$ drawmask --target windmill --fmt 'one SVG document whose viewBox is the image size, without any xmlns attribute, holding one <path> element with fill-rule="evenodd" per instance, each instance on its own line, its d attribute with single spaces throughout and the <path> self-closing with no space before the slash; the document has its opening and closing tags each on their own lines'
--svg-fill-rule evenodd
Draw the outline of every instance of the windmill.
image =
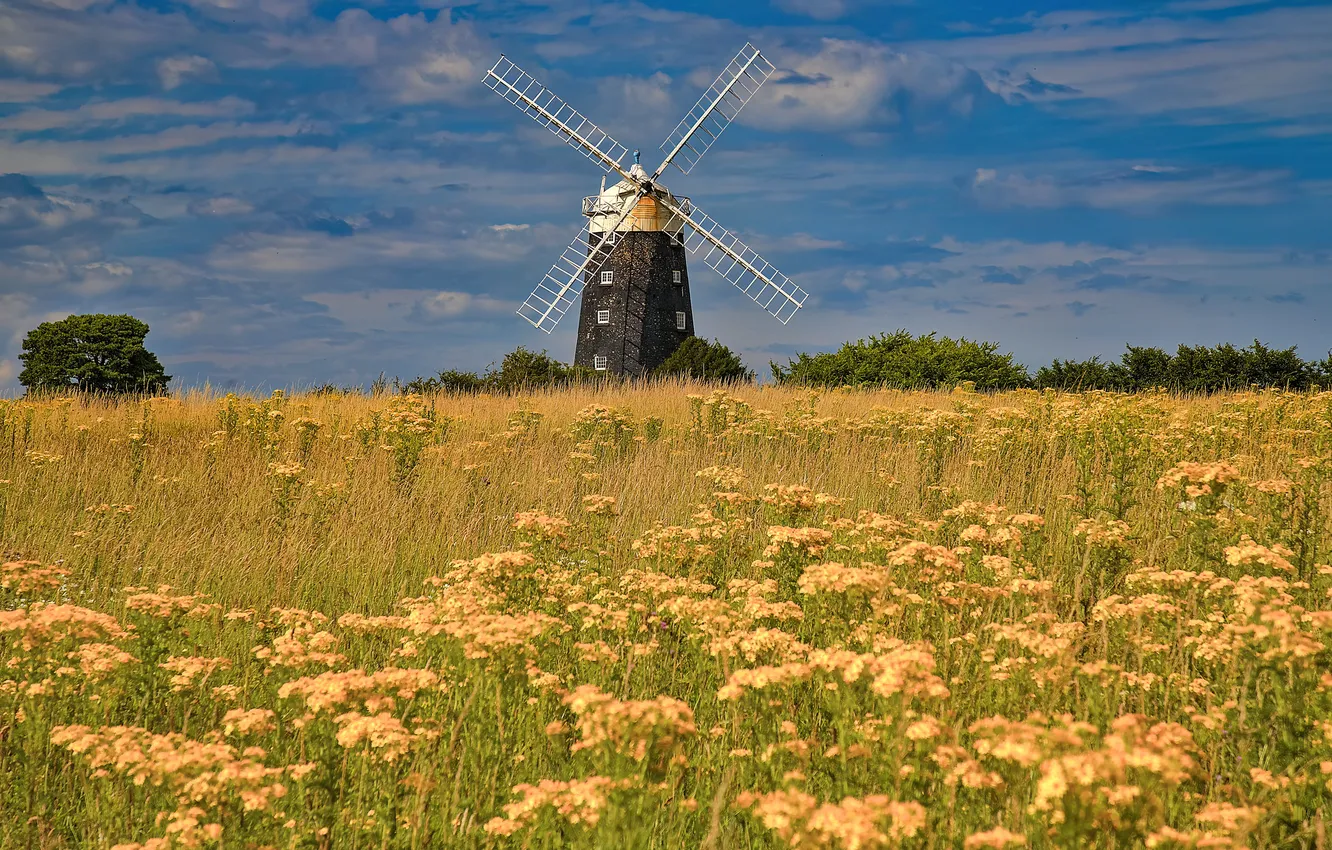
<svg viewBox="0 0 1332 850">
<path fill-rule="evenodd" d="M 807 298 L 806 292 L 687 199 L 673 194 L 657 181 L 670 165 L 687 175 L 773 72 L 775 67 L 754 47 L 747 43 L 661 145 L 666 157 L 650 175 L 642 166 L 636 149 L 632 166 L 623 167 L 628 150 L 502 54 L 482 82 L 621 181 L 597 193 L 583 200 L 584 227 L 521 306 L 517 314 L 548 334 L 581 295 L 580 321 L 574 364 L 623 375 L 642 376 L 664 361 L 694 330 L 684 251 L 692 252 L 785 325 Z"/>
</svg>

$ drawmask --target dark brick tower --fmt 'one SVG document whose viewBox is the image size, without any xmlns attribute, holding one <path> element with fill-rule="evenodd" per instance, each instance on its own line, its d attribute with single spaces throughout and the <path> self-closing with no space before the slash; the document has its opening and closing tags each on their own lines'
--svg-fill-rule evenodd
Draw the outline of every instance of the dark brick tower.
<svg viewBox="0 0 1332 850">
<path fill-rule="evenodd" d="M 591 218 L 590 227 L 594 238 L 619 221 L 619 239 L 606 259 L 584 279 L 574 364 L 629 377 L 645 376 L 666 360 L 694 330 L 681 222 L 651 196 L 636 198 L 639 186 L 626 180 L 584 200 L 584 214 Z M 620 217 L 630 202 L 635 205 L 625 218 Z M 678 204 L 688 205 L 688 199 L 670 197 Z"/>
<path fill-rule="evenodd" d="M 694 330 L 684 247 L 674 236 L 664 231 L 624 233 L 608 260 L 584 283 L 574 364 L 628 376 L 644 376 L 665 361 Z"/>
</svg>

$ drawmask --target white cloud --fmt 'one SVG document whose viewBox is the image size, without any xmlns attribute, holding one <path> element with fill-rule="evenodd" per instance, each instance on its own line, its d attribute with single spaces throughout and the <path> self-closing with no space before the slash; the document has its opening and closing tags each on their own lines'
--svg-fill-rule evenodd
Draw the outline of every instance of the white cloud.
<svg viewBox="0 0 1332 850">
<path fill-rule="evenodd" d="M 423 13 L 402 15 L 381 21 L 360 8 L 343 11 L 330 25 L 314 26 L 291 34 L 273 33 L 265 36 L 262 48 L 240 62 L 257 67 L 270 67 L 286 60 L 314 66 L 326 65 L 364 68 L 366 84 L 400 103 L 462 102 L 478 94 L 478 83 L 490 53 L 469 22 L 454 23 L 449 14 L 440 14 L 428 21 Z"/>
<path fill-rule="evenodd" d="M 966 187 L 968 194 L 983 206 L 998 208 L 1013 207 L 1044 208 L 1080 207 L 1146 211 L 1177 205 L 1235 206 L 1264 206 L 1278 203 L 1291 198 L 1295 189 L 1289 172 L 1274 169 L 1254 171 L 1230 168 L 1185 168 L 1152 164 L 1136 164 L 1126 167 L 1089 167 L 1086 172 L 1030 175 L 984 168 L 976 169 Z"/>
<path fill-rule="evenodd" d="M 254 210 L 253 205 L 246 201 L 231 195 L 223 195 L 190 204 L 189 210 L 192 214 L 204 216 L 222 216 L 248 214 Z"/>
<path fill-rule="evenodd" d="M 524 223 L 520 224 L 508 223 L 491 225 L 490 229 L 497 232 L 507 232 L 524 231 L 530 229 L 530 224 Z"/>
<path fill-rule="evenodd" d="M 121 122 L 131 118 L 145 116 L 161 116 L 207 118 L 221 118 L 242 116 L 254 112 L 254 104 L 239 97 L 228 96 L 219 100 L 185 102 L 153 97 L 133 97 L 86 103 L 76 108 L 62 110 L 30 109 L 19 112 L 0 120 L 0 130 L 30 132 L 86 126 L 99 123 Z"/>
<path fill-rule="evenodd" d="M 163 89 L 168 90 L 176 88 L 188 77 L 205 76 L 211 75 L 216 72 L 216 67 L 212 61 L 205 57 L 196 55 L 186 55 L 166 58 L 159 61 L 156 66 L 158 75 Z"/>
<path fill-rule="evenodd" d="M 835 20 L 864 7 L 888 5 L 911 5 L 915 0 L 772 0 L 775 6 L 793 14 L 803 15 L 821 21 Z"/>
<path fill-rule="evenodd" d="M 631 76 L 602 77 L 597 83 L 597 101 L 596 114 L 624 126 L 632 126 L 643 141 L 664 136 L 680 118 L 683 108 L 678 107 L 672 93 L 672 77 L 660 71 L 647 77 Z"/>
<path fill-rule="evenodd" d="M 774 0 L 774 4 L 780 8 L 791 13 L 803 15 L 819 20 L 834 20 L 843 16 L 848 10 L 848 0 Z"/>
<path fill-rule="evenodd" d="M 815 251 L 846 248 L 846 243 L 840 240 L 829 240 L 816 237 L 806 233 L 796 233 L 780 238 L 776 243 L 785 250 Z"/>
<path fill-rule="evenodd" d="M 1271 8 L 1220 18 L 1150 16 L 1135 20 L 1130 14 L 1097 13 L 1057 14 L 1027 18 L 1027 31 L 919 43 L 921 48 L 950 56 L 984 72 L 997 91 L 1007 87 L 1012 77 L 1033 73 L 1042 82 L 1077 90 L 1055 94 L 1064 100 L 1076 93 L 1079 110 L 1103 113 L 1108 105 L 1119 112 L 1164 115 L 1179 122 L 1220 123 L 1236 119 L 1298 121 L 1332 112 L 1332 88 L 1324 83 L 1332 69 L 1332 8 L 1324 7 Z"/>
<path fill-rule="evenodd" d="M 284 21 L 304 17 L 309 14 L 309 3 L 305 0 L 181 0 L 186 4 L 207 15 L 231 22 L 235 22 L 239 18 L 243 20 L 262 20 L 265 16 Z"/>
<path fill-rule="evenodd" d="M 445 318 L 457 316 L 467 312 L 473 301 L 473 295 L 463 292 L 452 292 L 444 291 L 427 297 L 420 302 L 422 308 L 426 314 L 434 318 Z"/>
<path fill-rule="evenodd" d="M 0 103 L 21 103 L 39 100 L 60 90 L 61 86 L 49 83 L 34 82 L 12 79 L 0 79 Z"/>
<path fill-rule="evenodd" d="M 162 14 L 135 4 L 93 4 L 79 14 L 54 13 L 37 5 L 0 4 L 0 57 L 24 74 L 81 82 L 122 82 L 133 77 L 145 59 L 162 51 L 197 39 L 198 31 L 186 16 L 179 14 Z"/>
<path fill-rule="evenodd" d="M 386 287 L 366 289 L 353 292 L 316 292 L 304 296 L 305 300 L 321 305 L 326 308 L 329 315 L 350 329 L 361 330 L 372 328 L 385 331 L 401 331 L 418 328 L 423 322 L 508 313 L 518 306 L 486 295 L 455 291 L 435 291 Z"/>
<path fill-rule="evenodd" d="M 876 123 L 898 125 L 908 120 L 921 125 L 970 116 L 980 97 L 993 97 L 976 73 L 966 67 L 930 54 L 897 52 L 877 43 L 824 38 L 813 54 L 779 53 L 779 68 L 742 115 L 743 122 L 771 129 L 804 129 L 849 130 Z M 895 103 L 899 94 L 910 105 L 905 107 Z"/>
</svg>

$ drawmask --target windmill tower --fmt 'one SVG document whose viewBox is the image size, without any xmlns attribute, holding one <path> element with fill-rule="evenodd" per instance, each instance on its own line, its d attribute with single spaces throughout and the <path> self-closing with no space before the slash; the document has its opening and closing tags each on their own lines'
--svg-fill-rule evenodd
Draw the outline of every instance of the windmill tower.
<svg viewBox="0 0 1332 850">
<path fill-rule="evenodd" d="M 670 165 L 687 175 L 773 71 L 775 67 L 751 45 L 746 45 L 660 146 L 667 156 L 651 175 L 640 165 L 638 150 L 629 168 L 621 164 L 630 151 L 501 54 L 482 82 L 620 180 L 583 201 L 586 224 L 520 308 L 518 314 L 548 334 L 581 295 L 580 323 L 574 363 L 627 376 L 643 376 L 665 360 L 694 330 L 685 252 L 693 253 L 785 325 L 808 297 L 802 289 L 686 198 L 674 195 L 657 181 Z"/>
</svg>

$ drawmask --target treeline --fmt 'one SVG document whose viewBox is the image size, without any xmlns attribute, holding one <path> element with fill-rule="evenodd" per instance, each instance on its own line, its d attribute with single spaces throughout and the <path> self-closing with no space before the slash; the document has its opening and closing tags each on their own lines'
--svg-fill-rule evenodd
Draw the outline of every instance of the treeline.
<svg viewBox="0 0 1332 850">
<path fill-rule="evenodd" d="M 1320 361 L 1304 361 L 1294 348 L 1273 349 L 1256 340 L 1249 346 L 1239 349 L 1228 343 L 1210 347 L 1180 345 L 1173 355 L 1160 348 L 1129 346 L 1118 364 L 1095 357 L 1084 361 L 1055 360 L 1032 375 L 1009 354 L 1000 353 L 998 344 L 930 335 L 914 336 L 903 330 L 845 344 L 836 352 L 797 355 L 786 364 L 769 363 L 778 384 L 831 387 L 849 386 L 912 389 L 949 388 L 968 383 L 980 390 L 1002 390 L 1028 387 L 1075 391 L 1080 390 L 1139 391 L 1158 388 L 1181 393 L 1205 393 L 1259 387 L 1298 390 L 1332 386 L 1332 354 Z"/>
<path fill-rule="evenodd" d="M 1035 386 L 1066 390 L 1094 389 L 1133 392 L 1159 387 L 1179 393 L 1206 393 L 1247 388 L 1253 386 L 1299 390 L 1332 386 L 1332 354 L 1320 361 L 1305 361 L 1297 355 L 1295 348 L 1273 349 L 1256 340 L 1242 349 L 1227 343 L 1213 347 L 1180 345 L 1173 355 L 1160 348 L 1129 346 L 1118 363 L 1102 362 L 1098 357 L 1082 361 L 1058 360 L 1038 370 L 1033 381 Z"/>
<path fill-rule="evenodd" d="M 621 378 L 588 368 L 566 364 L 551 357 L 545 351 L 534 352 L 521 346 L 505 355 L 497 367 L 493 366 L 479 373 L 456 370 L 443 370 L 432 376 L 420 376 L 407 381 L 379 379 L 371 391 L 429 394 L 442 392 L 456 394 L 487 392 L 504 393 L 577 384 L 602 384 L 620 382 Z M 698 337 L 690 337 L 663 363 L 651 375 L 656 378 L 682 377 L 713 382 L 752 382 L 756 377 L 733 351 L 717 341 L 710 342 Z M 318 391 L 335 391 L 336 387 L 328 386 Z"/>
</svg>

